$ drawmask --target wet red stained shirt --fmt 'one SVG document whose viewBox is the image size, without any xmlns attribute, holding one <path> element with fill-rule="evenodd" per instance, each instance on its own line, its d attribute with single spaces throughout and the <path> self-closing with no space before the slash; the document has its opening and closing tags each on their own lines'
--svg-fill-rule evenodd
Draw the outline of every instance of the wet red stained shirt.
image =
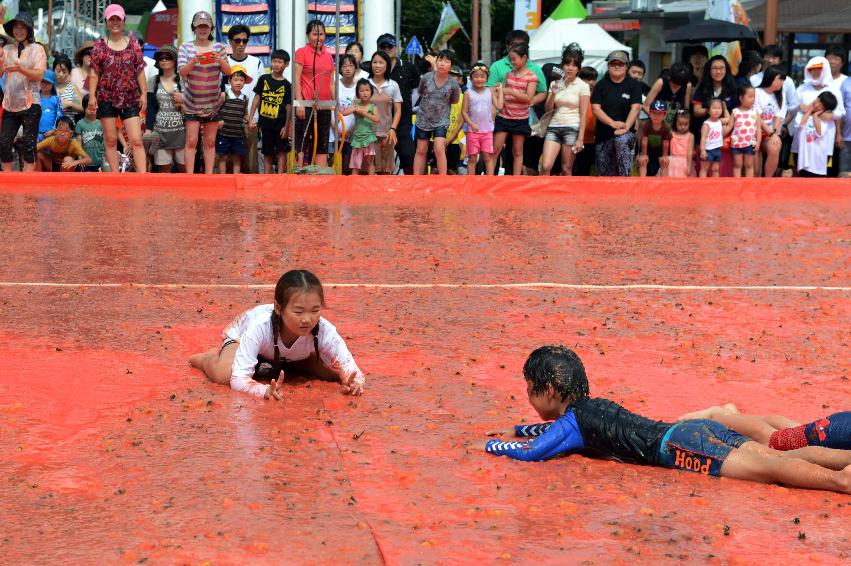
<svg viewBox="0 0 851 566">
<path fill-rule="evenodd" d="M 132 108 L 139 105 L 141 92 L 139 86 L 138 75 L 145 67 L 141 46 L 134 37 L 128 35 L 128 44 L 123 50 L 117 51 L 108 47 L 105 39 L 99 39 L 94 45 L 91 56 L 91 66 L 99 76 L 96 93 L 98 102 L 107 102 L 120 109 Z"/>
</svg>

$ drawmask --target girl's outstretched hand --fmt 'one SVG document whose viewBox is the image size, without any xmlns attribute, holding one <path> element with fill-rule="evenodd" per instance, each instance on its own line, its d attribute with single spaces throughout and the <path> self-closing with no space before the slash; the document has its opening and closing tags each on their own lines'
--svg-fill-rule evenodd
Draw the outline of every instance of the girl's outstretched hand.
<svg viewBox="0 0 851 566">
<path fill-rule="evenodd" d="M 284 373 L 282 370 L 279 375 L 278 379 L 273 379 L 270 383 L 264 396 L 265 399 L 269 399 L 272 398 L 278 400 L 283 400 L 283 394 L 282 389 L 284 381 Z"/>
<path fill-rule="evenodd" d="M 340 374 L 341 388 L 343 394 L 358 396 L 362 395 L 363 392 L 364 378 L 355 371 L 347 376 L 341 372 Z"/>
</svg>

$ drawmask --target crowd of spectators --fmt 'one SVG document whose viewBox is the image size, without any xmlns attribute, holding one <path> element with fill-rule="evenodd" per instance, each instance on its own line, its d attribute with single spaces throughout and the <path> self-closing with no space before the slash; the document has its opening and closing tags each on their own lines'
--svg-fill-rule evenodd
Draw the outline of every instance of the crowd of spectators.
<svg viewBox="0 0 851 566">
<path fill-rule="evenodd" d="M 622 50 L 609 53 L 604 74 L 584 64 L 583 46 L 572 43 L 564 49 L 560 64 L 538 65 L 529 60 L 529 35 L 521 29 L 507 34 L 504 57 L 489 66 L 477 62 L 465 73 L 449 49 L 425 57 L 417 66 L 399 57 L 396 36 L 382 34 L 371 57 L 360 43 L 351 43 L 337 60 L 325 46 L 325 25 L 318 19 L 307 23 L 305 44 L 292 55 L 282 49 L 271 52 L 269 72 L 260 59 L 246 52 L 251 30 L 241 23 L 228 28 L 226 44 L 215 41 L 213 16 L 201 10 L 191 18 L 192 39 L 179 46 L 163 45 L 147 62 L 139 38 L 126 30 L 124 8 L 113 3 L 104 10 L 105 36 L 82 45 L 72 54 L 52 54 L 34 39 L 33 17 L 22 11 L 5 23 L 0 63 L 2 96 L 0 159 L 3 170 L 90 171 L 279 173 L 311 163 L 326 171 L 336 160 L 345 174 L 460 174 L 644 176 L 776 176 L 784 173 L 810 177 L 851 173 L 851 81 L 846 80 L 847 48 L 832 46 L 806 64 L 804 83 L 795 85 L 782 62 L 782 50 L 770 44 L 759 53 L 746 52 L 735 77 L 727 60 L 699 46 L 648 83 L 645 65 Z M 293 83 L 284 78 L 290 64 Z"/>
</svg>

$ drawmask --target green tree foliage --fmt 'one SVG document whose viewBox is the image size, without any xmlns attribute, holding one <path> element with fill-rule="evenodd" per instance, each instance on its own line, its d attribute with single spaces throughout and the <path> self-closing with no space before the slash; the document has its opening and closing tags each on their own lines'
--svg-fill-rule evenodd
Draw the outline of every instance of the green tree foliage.
<svg viewBox="0 0 851 566">
<path fill-rule="evenodd" d="M 443 0 L 403 0 L 401 17 L 402 39 L 403 45 L 406 45 L 409 38 L 416 35 L 425 48 L 430 44 L 438 24 L 443 6 Z M 505 35 L 513 28 L 514 0 L 492 0 L 492 17 L 491 37 L 501 50 Z M 472 0 L 451 0 L 452 5 L 468 34 L 472 37 Z M 449 48 L 455 50 L 461 62 L 469 64 L 471 49 L 470 41 L 459 31 L 449 42 Z M 542 21 L 558 6 L 561 0 L 542 0 Z"/>
</svg>

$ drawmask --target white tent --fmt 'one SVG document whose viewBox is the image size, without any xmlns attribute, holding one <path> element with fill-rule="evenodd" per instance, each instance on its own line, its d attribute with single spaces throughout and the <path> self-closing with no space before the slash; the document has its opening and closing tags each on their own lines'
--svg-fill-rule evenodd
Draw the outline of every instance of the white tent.
<svg viewBox="0 0 851 566">
<path fill-rule="evenodd" d="M 583 66 L 593 66 L 601 73 L 605 72 L 607 67 L 605 59 L 610 52 L 616 50 L 624 50 L 631 54 L 631 49 L 617 41 L 597 24 L 591 23 L 580 23 L 587 15 L 578 0 L 563 0 L 553 13 L 531 34 L 529 60 L 539 65 L 547 63 L 560 63 L 563 48 L 573 42 L 579 43 L 584 52 L 585 57 Z"/>
</svg>

